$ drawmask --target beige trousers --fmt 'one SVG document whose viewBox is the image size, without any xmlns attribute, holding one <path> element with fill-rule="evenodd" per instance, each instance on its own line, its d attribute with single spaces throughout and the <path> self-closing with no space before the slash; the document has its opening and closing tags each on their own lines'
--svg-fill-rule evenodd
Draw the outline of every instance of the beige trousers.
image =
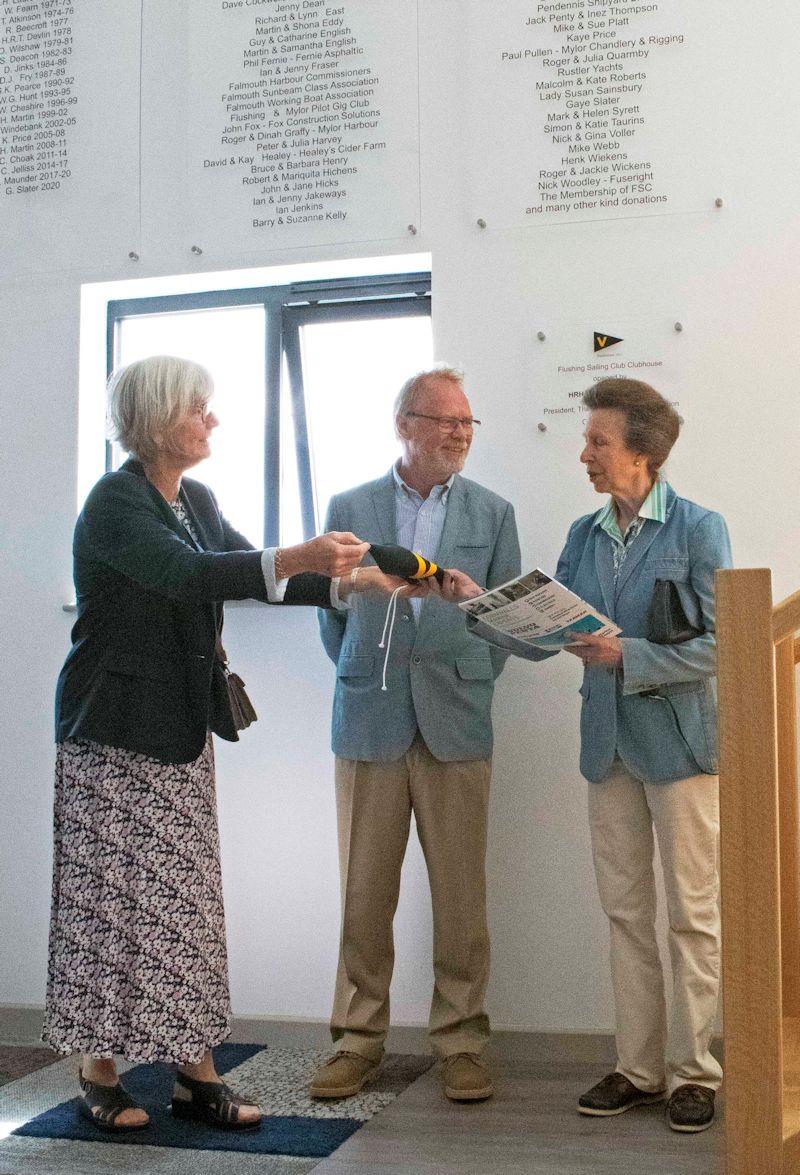
<svg viewBox="0 0 800 1175">
<path fill-rule="evenodd" d="M 433 911 L 434 990 L 428 1023 L 433 1050 L 442 1057 L 459 1052 L 480 1052 L 489 1037 L 489 1024 L 483 1006 L 489 973 L 490 954 L 486 915 L 485 876 L 486 836 L 491 760 L 441 762 L 435 759 L 418 733 L 408 751 L 396 761 L 377 763 L 336 758 L 336 790 L 342 900 L 341 943 L 331 1030 L 339 1048 L 378 1058 L 389 1026 L 389 992 L 394 960 L 392 924 L 399 896 L 401 869 L 413 812 L 428 871 Z"/>
<path fill-rule="evenodd" d="M 703 774 L 665 784 L 649 784 L 638 780 L 617 759 L 604 782 L 588 785 L 590 827 L 593 856 L 601 904 L 610 921 L 610 953 L 616 1017 L 617 1070 L 643 1091 L 673 1090 L 686 1081 L 717 1089 L 723 1071 L 709 1052 L 719 990 L 720 924 L 718 901 L 718 851 L 719 817 L 717 777 Z M 674 991 L 670 1021 L 667 1025 L 663 972 L 655 935 L 656 893 L 653 865 L 655 828 L 662 864 L 669 927 L 668 938 Z"/>
</svg>

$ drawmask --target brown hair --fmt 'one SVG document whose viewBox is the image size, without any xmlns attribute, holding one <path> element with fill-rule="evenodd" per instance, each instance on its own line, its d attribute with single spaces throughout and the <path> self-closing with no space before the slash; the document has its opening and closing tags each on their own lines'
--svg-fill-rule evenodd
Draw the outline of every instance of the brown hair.
<svg viewBox="0 0 800 1175">
<path fill-rule="evenodd" d="M 583 393 L 582 403 L 590 409 L 612 409 L 623 412 L 625 418 L 624 443 L 630 451 L 644 454 L 650 473 L 655 474 L 665 462 L 679 433 L 682 421 L 672 405 L 650 385 L 642 381 L 621 377 L 612 377 L 599 380 Z"/>
</svg>

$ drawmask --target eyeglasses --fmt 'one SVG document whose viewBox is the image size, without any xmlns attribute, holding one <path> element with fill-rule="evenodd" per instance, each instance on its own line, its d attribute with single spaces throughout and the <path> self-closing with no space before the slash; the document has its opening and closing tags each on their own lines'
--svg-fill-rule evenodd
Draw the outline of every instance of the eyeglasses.
<svg viewBox="0 0 800 1175">
<path fill-rule="evenodd" d="M 462 418 L 437 416 L 411 411 L 404 413 L 405 417 L 416 417 L 431 420 L 436 422 L 441 432 L 454 432 L 461 426 L 465 431 L 472 432 L 475 426 L 480 426 L 481 421 L 471 417 Z"/>
</svg>

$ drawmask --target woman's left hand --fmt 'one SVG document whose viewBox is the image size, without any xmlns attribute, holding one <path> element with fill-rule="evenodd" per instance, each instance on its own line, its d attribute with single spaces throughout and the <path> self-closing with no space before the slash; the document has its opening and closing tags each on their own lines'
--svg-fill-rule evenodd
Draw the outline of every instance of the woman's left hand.
<svg viewBox="0 0 800 1175">
<path fill-rule="evenodd" d="M 581 659 L 588 666 L 597 666 L 610 669 L 622 667 L 623 661 L 621 640 L 615 636 L 604 636 L 581 633 L 575 633 L 575 643 L 565 646 L 565 650 Z"/>
</svg>

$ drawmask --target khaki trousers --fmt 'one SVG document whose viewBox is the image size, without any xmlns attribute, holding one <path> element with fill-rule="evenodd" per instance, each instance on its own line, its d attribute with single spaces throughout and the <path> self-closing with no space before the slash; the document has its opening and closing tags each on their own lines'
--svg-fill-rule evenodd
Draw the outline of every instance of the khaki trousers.
<svg viewBox="0 0 800 1175">
<path fill-rule="evenodd" d="M 485 856 L 491 760 L 441 762 L 435 759 L 418 733 L 408 751 L 396 761 L 377 763 L 336 758 L 336 791 L 342 901 L 341 943 L 331 1030 L 339 1048 L 378 1058 L 389 1026 L 389 992 L 394 960 L 392 924 L 398 901 L 401 871 L 413 811 L 427 867 L 432 898 L 434 988 L 428 1024 L 433 1048 L 441 1058 L 459 1052 L 480 1052 L 489 1037 L 489 1024 L 483 1005 L 489 975 L 490 953 L 486 919 Z"/>
<path fill-rule="evenodd" d="M 610 921 L 610 953 L 616 1017 L 617 1070 L 643 1091 L 673 1090 L 686 1081 L 717 1089 L 723 1071 L 708 1050 L 718 1001 L 720 953 L 720 923 L 718 903 L 718 851 L 719 817 L 717 777 L 703 774 L 665 784 L 649 784 L 638 780 L 617 759 L 604 782 L 588 785 L 591 843 L 601 904 Z M 658 842 L 662 862 L 669 928 L 668 939 L 674 990 L 670 1022 L 667 1026 L 663 973 L 655 935 L 656 900 L 653 828 Z"/>
</svg>

